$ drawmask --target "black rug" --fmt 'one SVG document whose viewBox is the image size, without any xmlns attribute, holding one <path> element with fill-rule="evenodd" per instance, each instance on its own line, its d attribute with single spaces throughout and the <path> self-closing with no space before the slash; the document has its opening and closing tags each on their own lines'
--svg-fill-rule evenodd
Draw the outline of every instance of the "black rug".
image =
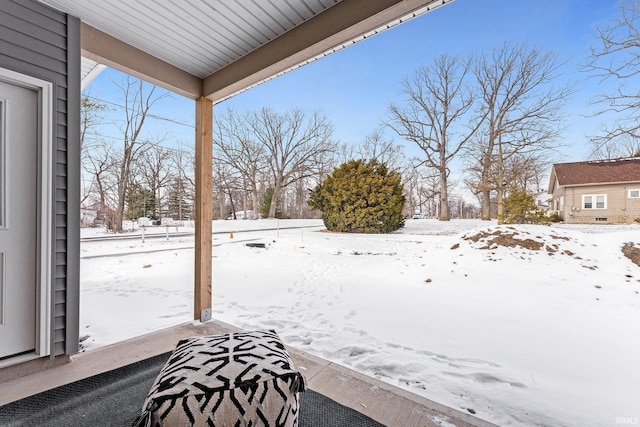
<svg viewBox="0 0 640 427">
<path fill-rule="evenodd" d="M 0 426 L 33 426 L 56 427 L 94 426 L 130 426 L 138 415 L 148 392 L 154 380 L 169 356 L 169 352 L 161 355 L 31 396 L 26 398 L 0 407 Z M 338 426 L 361 427 L 381 427 L 381 424 L 314 391 L 308 390 L 300 394 L 301 400 L 299 427 L 334 427 Z"/>
</svg>

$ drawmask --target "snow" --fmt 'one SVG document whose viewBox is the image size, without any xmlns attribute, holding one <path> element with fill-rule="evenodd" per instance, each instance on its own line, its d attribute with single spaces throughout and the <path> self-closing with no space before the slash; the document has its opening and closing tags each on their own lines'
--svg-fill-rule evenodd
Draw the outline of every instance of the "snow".
<svg viewBox="0 0 640 427">
<path fill-rule="evenodd" d="M 473 410 L 478 417 L 504 426 L 529 425 L 566 426 L 614 425 L 618 419 L 640 420 L 640 269 L 620 252 L 624 242 L 640 242 L 639 225 L 503 226 L 476 220 L 409 220 L 402 231 L 387 235 L 338 234 L 324 231 L 320 220 L 292 221 L 214 221 L 213 290 L 213 318 L 247 329 L 274 328 L 286 343 L 462 411 Z M 192 320 L 193 236 L 168 238 L 101 241 L 83 241 L 81 268 L 81 334 L 89 337 L 82 343 L 87 350 Z M 541 247 L 537 250 L 491 244 L 495 232 Z M 266 249 L 246 247 L 248 241 L 266 243 Z M 95 229 L 82 231 L 82 236 L 101 235 Z M 482 231 L 486 238 L 470 239 Z M 180 231 L 193 230 L 188 223 Z"/>
</svg>

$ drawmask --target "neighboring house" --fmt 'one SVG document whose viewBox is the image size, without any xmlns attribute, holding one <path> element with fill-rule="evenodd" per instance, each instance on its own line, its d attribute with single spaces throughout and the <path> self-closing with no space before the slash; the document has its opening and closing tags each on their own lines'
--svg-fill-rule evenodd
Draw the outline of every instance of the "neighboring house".
<svg viewBox="0 0 640 427">
<path fill-rule="evenodd" d="M 546 191 L 542 191 L 542 192 L 536 195 L 535 198 L 535 202 L 538 208 L 542 210 L 548 210 L 550 207 L 551 202 L 553 198 L 553 196 L 547 192 Z"/>
<path fill-rule="evenodd" d="M 97 210 L 93 209 L 85 208 L 81 208 L 81 217 L 80 221 L 81 227 L 89 227 L 95 225 L 96 219 L 98 217 L 98 213 Z"/>
<path fill-rule="evenodd" d="M 640 218 L 640 158 L 626 158 L 622 159 L 553 164 L 551 173 L 548 192 L 553 196 L 549 208 L 550 212 L 557 212 L 566 223 L 632 223 L 636 218 Z"/>
<path fill-rule="evenodd" d="M 235 213 L 235 219 L 239 220 L 243 220 L 247 219 L 249 220 L 258 219 L 262 219 L 262 214 L 258 214 L 257 218 L 254 218 L 254 211 L 252 210 L 248 210 L 244 211 L 238 211 Z M 228 220 L 233 220 L 234 216 L 230 215 L 227 219 Z"/>
</svg>

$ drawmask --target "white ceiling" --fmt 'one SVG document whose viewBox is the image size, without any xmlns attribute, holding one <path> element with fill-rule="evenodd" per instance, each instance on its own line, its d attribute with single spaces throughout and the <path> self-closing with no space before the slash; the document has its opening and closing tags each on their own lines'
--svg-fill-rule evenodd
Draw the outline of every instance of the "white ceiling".
<svg viewBox="0 0 640 427">
<path fill-rule="evenodd" d="M 42 3 L 78 18 L 82 21 L 82 78 L 83 87 L 104 69 L 103 63 L 172 91 L 194 99 L 203 95 L 217 103 L 239 92 L 344 48 L 446 4 L 454 0 L 37 0 Z"/>
<path fill-rule="evenodd" d="M 81 57 L 81 88 L 84 89 L 106 66 L 84 57 Z"/>
<path fill-rule="evenodd" d="M 150 54 L 199 78 L 204 78 L 208 76 L 336 4 L 341 0 L 136 0 L 38 0 L 43 3 L 80 18 L 83 22 L 128 44 Z"/>
</svg>

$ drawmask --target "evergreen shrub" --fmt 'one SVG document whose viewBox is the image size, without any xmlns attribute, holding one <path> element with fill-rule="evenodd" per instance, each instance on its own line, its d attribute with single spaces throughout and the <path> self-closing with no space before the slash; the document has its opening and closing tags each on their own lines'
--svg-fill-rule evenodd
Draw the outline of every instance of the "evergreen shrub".
<svg viewBox="0 0 640 427">
<path fill-rule="evenodd" d="M 558 223 L 563 221 L 563 219 L 561 215 L 559 213 L 555 212 L 550 215 L 548 215 L 551 222 L 554 223 Z"/>
<path fill-rule="evenodd" d="M 338 167 L 319 185 L 310 194 L 309 205 L 313 208 L 322 211 L 322 217 L 327 230 L 339 232 L 368 233 L 388 233 L 396 230 L 404 226 L 403 209 L 405 201 L 400 173 L 387 169 L 386 164 L 373 160 L 367 162 L 363 160 L 352 160 Z"/>
<path fill-rule="evenodd" d="M 534 195 L 523 189 L 514 189 L 504 201 L 503 208 L 503 213 L 499 220 L 501 224 L 539 224 L 550 225 L 552 219 L 546 215 L 544 211 L 540 210 L 536 204 Z"/>
</svg>

